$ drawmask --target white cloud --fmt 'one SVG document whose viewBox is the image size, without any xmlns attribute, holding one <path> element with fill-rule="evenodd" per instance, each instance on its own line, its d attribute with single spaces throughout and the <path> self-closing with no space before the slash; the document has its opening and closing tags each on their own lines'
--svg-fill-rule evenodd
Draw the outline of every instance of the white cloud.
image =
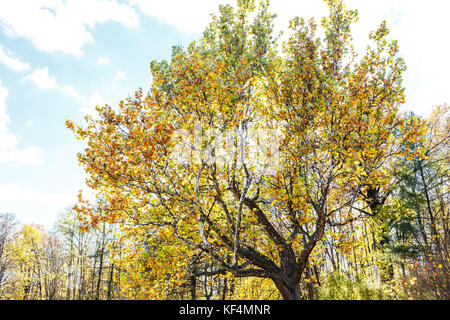
<svg viewBox="0 0 450 320">
<path fill-rule="evenodd" d="M 48 68 L 44 68 L 42 69 L 38 69 L 34 70 L 32 74 L 31 74 L 24 78 L 31 81 L 39 88 L 42 89 L 55 89 L 59 88 L 58 84 L 56 82 L 55 78 L 49 75 L 48 70 Z"/>
<path fill-rule="evenodd" d="M 219 4 L 232 4 L 234 7 L 237 1 L 233 0 L 193 0 L 189 1 L 181 0 L 169 0 L 165 1 L 153 0 L 129 0 L 129 3 L 137 7 L 145 14 L 155 18 L 162 22 L 167 23 L 174 26 L 181 31 L 186 33 L 199 32 L 203 32 L 205 28 L 211 20 L 210 13 L 218 14 Z M 270 2 L 271 11 L 278 14 L 277 23 L 282 25 L 285 30 L 289 21 L 296 16 L 300 16 L 304 17 L 326 15 L 327 13 L 327 8 L 324 1 L 298 0 L 278 0 Z"/>
<path fill-rule="evenodd" d="M 129 0 L 129 3 L 138 7 L 143 13 L 147 15 L 174 26 L 183 32 L 191 33 L 192 32 L 202 32 L 210 20 L 210 13 L 218 11 L 219 4 L 230 3 L 234 3 L 234 1 L 224 0 L 196 0 L 192 1 L 180 0 L 163 1 L 157 0 Z"/>
<path fill-rule="evenodd" d="M 64 211 L 65 207 L 70 207 L 72 203 L 76 202 L 76 194 L 69 194 L 45 192 L 29 187 L 13 184 L 0 184 L 0 202 L 2 205 L 1 211 L 14 213 L 19 221 L 23 223 L 37 223 L 42 224 L 49 228 L 53 225 L 57 217 L 56 213 Z"/>
<path fill-rule="evenodd" d="M 80 101 L 80 97 L 76 91 L 72 86 L 68 85 L 59 85 L 53 76 L 49 75 L 48 68 L 43 68 L 41 69 L 36 69 L 30 74 L 23 79 L 28 80 L 33 82 L 38 88 L 43 89 L 55 89 L 59 90 L 65 94 L 70 96 Z"/>
<path fill-rule="evenodd" d="M 98 91 L 96 91 L 90 95 L 87 102 L 85 107 L 81 109 L 82 112 L 95 118 L 97 117 L 97 112 L 95 109 L 96 106 L 103 106 L 105 103 L 103 98 Z"/>
<path fill-rule="evenodd" d="M 42 157 L 43 153 L 41 148 L 31 146 L 24 149 L 20 149 L 12 148 L 4 150 L 0 149 L 0 163 L 8 163 L 14 166 L 30 166 L 28 165 L 38 166 L 43 165 Z M 0 135 L 0 139 L 6 138 L 0 134 Z M 8 136 L 5 137 L 8 138 Z"/>
<path fill-rule="evenodd" d="M 76 197 L 76 195 L 70 195 L 70 196 L 58 194 L 47 194 L 29 187 L 25 187 L 14 184 L 0 184 L 0 201 L 8 201 L 6 200 L 15 201 L 31 201 L 36 202 L 42 204 L 48 205 L 55 201 L 59 202 L 62 201 L 70 201 L 70 199 Z"/>
<path fill-rule="evenodd" d="M 33 125 L 33 120 L 32 119 L 28 119 L 24 124 L 24 126 L 28 127 L 32 127 Z"/>
<path fill-rule="evenodd" d="M 96 64 L 102 65 L 106 65 L 110 63 L 110 60 L 106 57 L 103 57 L 99 58 L 96 62 Z"/>
<path fill-rule="evenodd" d="M 1 0 L 0 5 L 0 24 L 7 35 L 28 38 L 38 50 L 49 52 L 57 51 L 77 55 L 83 55 L 82 46 L 89 42 L 93 42 L 93 38 L 87 28 L 93 28 L 96 24 L 108 21 L 114 21 L 122 24 L 127 27 L 136 27 L 139 22 L 136 13 L 129 6 L 119 3 L 115 0 Z"/>
<path fill-rule="evenodd" d="M 121 71 L 117 71 L 119 72 L 116 72 L 113 79 L 111 83 L 111 86 L 114 88 L 118 87 L 121 81 L 125 79 L 126 79 L 126 75 Z"/>
<path fill-rule="evenodd" d="M 431 107 L 436 104 L 450 103 L 449 77 L 450 71 L 450 63 L 448 59 L 450 52 L 450 41 L 447 34 L 450 29 L 450 20 L 447 15 L 450 10 L 450 1 L 428 0 L 425 6 L 422 1 L 414 0 L 403 4 L 399 14 L 398 22 L 392 27 L 392 37 L 399 40 L 400 48 L 404 56 L 408 69 L 405 82 L 407 99 L 406 107 L 421 115 L 426 116 L 430 115 Z M 397 0 L 394 2 L 399 6 L 401 1 Z"/>
<path fill-rule="evenodd" d="M 68 95 L 78 100 L 80 100 L 80 97 L 77 92 L 72 86 L 68 85 L 63 85 L 59 87 L 60 90 L 67 95 Z"/>
<path fill-rule="evenodd" d="M 22 62 L 21 60 L 13 56 L 13 53 L 2 45 L 0 43 L 0 62 L 9 68 L 15 71 L 22 71 L 30 69 L 30 65 L 27 63 Z"/>
<path fill-rule="evenodd" d="M 8 130 L 8 123 L 10 119 L 6 111 L 6 101 L 8 94 L 8 90 L 4 87 L 3 87 L 0 80 L 0 164 L 4 163 L 13 165 L 14 166 L 37 165 L 42 165 L 43 163 L 42 156 L 43 158 L 43 150 L 34 146 L 30 146 L 24 149 L 17 149 L 18 141 L 19 143 L 17 136 Z"/>
<path fill-rule="evenodd" d="M 2 83 L 0 79 L 0 132 L 6 132 L 7 130 L 7 123 L 11 120 L 6 112 L 6 100 L 8 95 L 8 91 L 4 86 L 3 88 Z"/>
<path fill-rule="evenodd" d="M 121 71 L 119 71 L 115 74 L 114 78 L 117 82 L 118 81 L 122 80 L 126 78 L 125 74 Z"/>
</svg>

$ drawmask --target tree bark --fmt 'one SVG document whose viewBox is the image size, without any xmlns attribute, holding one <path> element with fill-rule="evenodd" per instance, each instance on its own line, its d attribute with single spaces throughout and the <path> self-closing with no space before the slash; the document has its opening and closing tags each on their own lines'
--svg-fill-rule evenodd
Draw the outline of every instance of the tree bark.
<svg viewBox="0 0 450 320">
<path fill-rule="evenodd" d="M 282 296 L 283 300 L 301 300 L 302 298 L 299 284 L 297 281 L 290 279 L 272 279 L 272 280 Z"/>
</svg>

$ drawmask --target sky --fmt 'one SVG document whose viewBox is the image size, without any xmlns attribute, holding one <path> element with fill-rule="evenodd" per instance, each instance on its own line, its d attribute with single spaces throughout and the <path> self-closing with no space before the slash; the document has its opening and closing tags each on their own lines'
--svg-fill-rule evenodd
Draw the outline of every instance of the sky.
<svg viewBox="0 0 450 320">
<path fill-rule="evenodd" d="M 96 105 L 108 104 L 114 106 L 140 88 L 148 90 L 151 84 L 149 65 L 152 60 L 169 59 L 173 45 L 187 46 L 191 41 L 200 38 L 212 12 L 217 12 L 219 4 L 236 2 L 224 0 L 123 0 L 0 0 L 0 213 L 13 213 L 21 223 L 39 223 L 50 229 L 59 214 L 76 203 L 78 190 L 83 190 L 87 197 L 92 194 L 83 182 L 86 177 L 75 156 L 84 147 L 65 126 L 66 118 L 82 124 L 84 115 L 93 113 Z M 423 117 L 428 117 L 434 105 L 450 102 L 449 78 L 450 20 L 447 16 L 450 8 L 450 2 L 446 0 L 346 0 L 347 8 L 359 10 L 359 21 L 353 28 L 355 47 L 361 53 L 367 45 L 369 32 L 375 29 L 383 20 L 387 20 L 391 38 L 398 40 L 401 55 L 405 60 L 408 69 L 405 74 L 406 102 L 402 109 L 406 111 L 410 110 Z M 271 0 L 271 11 L 277 13 L 276 30 L 286 30 L 289 20 L 296 16 L 319 19 L 328 13 L 323 0 Z"/>
</svg>

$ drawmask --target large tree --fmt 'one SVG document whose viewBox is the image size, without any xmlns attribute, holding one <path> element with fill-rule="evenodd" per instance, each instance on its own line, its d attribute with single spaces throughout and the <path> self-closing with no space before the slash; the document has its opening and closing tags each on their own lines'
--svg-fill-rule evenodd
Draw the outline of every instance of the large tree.
<svg viewBox="0 0 450 320">
<path fill-rule="evenodd" d="M 153 81 L 150 93 L 145 94 L 140 90 L 114 108 L 107 106 L 97 107 L 99 118 L 86 117 L 87 125 L 83 127 L 68 121 L 66 125 L 88 144 L 78 159 L 89 175 L 87 182 L 104 199 L 102 210 L 91 210 L 83 200 L 77 210 L 90 213 L 89 223 L 94 225 L 103 220 L 119 223 L 139 243 L 133 250 L 147 250 L 141 259 L 163 259 L 172 272 L 182 263 L 201 253 L 214 262 L 215 270 L 199 270 L 196 275 L 231 274 L 237 277 L 258 277 L 271 279 L 284 299 L 302 299 L 299 283 L 310 264 L 310 257 L 330 225 L 341 225 L 358 218 L 363 202 L 371 199 L 373 190 L 388 191 L 392 168 L 398 158 L 416 153 L 405 146 L 422 138 L 425 129 L 415 118 L 408 123 L 398 110 L 404 99 L 402 76 L 405 66 L 398 54 L 397 42 L 387 42 L 388 30 L 385 21 L 370 36 L 373 44 L 361 58 L 356 55 L 351 44 L 351 25 L 357 18 L 357 11 L 346 10 L 341 0 L 327 0 L 331 14 L 322 21 L 323 38 L 316 36 L 317 23 L 297 18 L 291 21 L 289 39 L 280 47 L 273 33 L 273 16 L 268 10 L 268 2 L 262 2 L 257 10 L 251 0 L 239 0 L 236 9 L 229 5 L 220 7 L 220 14 L 213 17 L 202 38 L 185 49 L 174 47 L 171 62 L 151 62 Z M 163 268 L 165 264 L 156 262 L 147 268 Z"/>
</svg>

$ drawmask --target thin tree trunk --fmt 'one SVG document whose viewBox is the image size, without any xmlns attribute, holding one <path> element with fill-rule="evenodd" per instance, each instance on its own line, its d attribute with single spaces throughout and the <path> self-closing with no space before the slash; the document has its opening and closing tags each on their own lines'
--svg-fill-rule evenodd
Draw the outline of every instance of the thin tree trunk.
<svg viewBox="0 0 450 320">
<path fill-rule="evenodd" d="M 67 284 L 67 288 L 66 299 L 69 300 L 70 300 L 71 292 L 71 284 L 72 278 L 71 280 L 72 275 L 73 251 L 73 225 L 72 223 L 72 228 L 70 231 L 70 247 L 69 256 L 70 256 L 68 269 Z"/>
<path fill-rule="evenodd" d="M 423 170 L 422 162 L 420 162 L 419 165 L 419 170 L 424 188 L 424 189 L 426 200 L 427 207 L 430 218 L 432 235 L 432 240 L 433 238 L 435 243 L 436 249 L 438 254 L 441 254 L 443 250 L 441 244 L 440 245 L 439 235 L 436 228 L 436 223 L 434 215 L 431 207 L 431 203 L 429 195 L 428 186 L 425 180 L 425 178 Z"/>
<path fill-rule="evenodd" d="M 100 291 L 101 280 L 103 268 L 104 247 L 105 241 L 105 222 L 103 222 L 102 238 L 101 243 L 100 266 L 99 264 L 99 266 L 98 279 L 96 291 L 96 298 L 94 299 L 98 300 L 99 299 Z"/>
<path fill-rule="evenodd" d="M 108 282 L 107 299 L 109 300 L 111 299 L 112 287 L 113 280 L 114 268 L 114 263 L 112 263 Z"/>
</svg>

